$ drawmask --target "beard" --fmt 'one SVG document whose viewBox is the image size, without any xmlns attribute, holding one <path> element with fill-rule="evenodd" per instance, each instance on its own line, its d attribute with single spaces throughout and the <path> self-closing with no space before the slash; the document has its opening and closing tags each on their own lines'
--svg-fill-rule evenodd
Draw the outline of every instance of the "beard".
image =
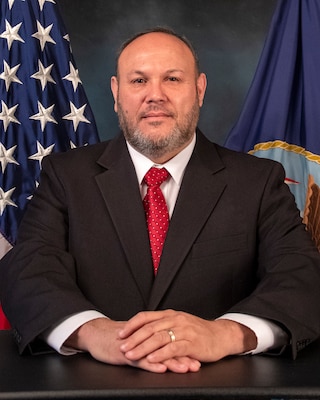
<svg viewBox="0 0 320 400">
<path fill-rule="evenodd" d="M 197 98 L 191 109 L 184 117 L 181 122 L 175 124 L 175 126 L 165 135 L 148 134 L 139 129 L 126 115 L 119 101 L 117 102 L 119 123 L 121 129 L 128 143 L 139 152 L 150 159 L 158 159 L 162 158 L 167 154 L 178 153 L 190 141 L 194 134 L 199 117 L 200 109 Z M 156 111 L 162 108 L 158 106 L 154 105 L 146 111 Z M 161 123 L 154 122 L 152 126 L 159 126 Z"/>
</svg>

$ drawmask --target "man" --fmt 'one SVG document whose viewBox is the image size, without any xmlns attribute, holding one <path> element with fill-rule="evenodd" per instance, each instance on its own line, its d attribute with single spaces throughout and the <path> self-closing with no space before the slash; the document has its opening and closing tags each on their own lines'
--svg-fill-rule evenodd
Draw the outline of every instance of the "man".
<svg viewBox="0 0 320 400">
<path fill-rule="evenodd" d="M 157 29 L 137 35 L 123 45 L 117 61 L 117 74 L 110 81 L 122 134 L 111 141 L 44 158 L 40 186 L 29 206 L 20 230 L 18 243 L 0 264 L 1 302 L 10 321 L 21 352 L 35 345 L 39 337 L 63 354 L 86 351 L 95 358 L 106 363 L 130 365 L 156 372 L 172 371 L 177 372 L 198 371 L 202 362 L 212 362 L 229 355 L 272 351 L 277 353 L 290 344 L 293 355 L 320 335 L 320 257 L 303 225 L 291 194 L 284 182 L 284 172 L 280 165 L 272 161 L 230 151 L 208 141 L 196 127 L 206 88 L 206 76 L 200 72 L 196 55 L 187 40 L 168 30 Z M 170 220 L 160 260 L 153 265 L 143 200 L 148 192 L 144 175 L 153 166 L 166 169 L 170 176 L 161 185 Z"/>
</svg>

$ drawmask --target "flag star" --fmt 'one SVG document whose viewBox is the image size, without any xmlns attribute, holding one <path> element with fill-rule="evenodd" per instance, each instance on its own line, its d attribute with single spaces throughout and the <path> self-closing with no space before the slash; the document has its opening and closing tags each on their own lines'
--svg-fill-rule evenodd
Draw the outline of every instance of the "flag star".
<svg viewBox="0 0 320 400">
<path fill-rule="evenodd" d="M 1 100 L 2 106 L 2 110 L 0 114 L 0 120 L 4 121 L 3 122 L 5 132 L 6 132 L 9 125 L 12 122 L 20 124 L 20 123 L 16 118 L 14 115 L 15 112 L 18 106 L 18 104 L 10 108 L 9 109 L 3 100 Z"/>
<path fill-rule="evenodd" d="M 38 0 L 38 1 L 40 8 L 41 12 L 43 9 L 44 3 L 47 1 L 52 3 L 55 4 L 56 4 L 54 0 Z"/>
<path fill-rule="evenodd" d="M 16 188 L 14 187 L 6 192 L 0 187 L 0 215 L 3 215 L 4 209 L 5 211 L 6 206 L 10 205 L 11 206 L 17 207 L 17 206 L 11 199 L 12 194 L 13 192 Z"/>
<path fill-rule="evenodd" d="M 52 24 L 45 28 L 41 25 L 39 21 L 37 19 L 37 27 L 38 31 L 31 36 L 34 37 L 40 41 L 41 50 L 43 51 L 46 44 L 46 42 L 47 42 L 55 44 L 57 43 L 51 38 L 50 33 L 53 26 L 53 24 Z"/>
<path fill-rule="evenodd" d="M 72 83 L 74 91 L 75 93 L 77 89 L 79 83 L 82 84 L 82 82 L 79 76 L 79 74 L 78 69 L 75 69 L 75 68 L 71 62 L 69 62 L 70 73 L 64 77 L 63 78 L 63 79 L 68 80 Z"/>
<path fill-rule="evenodd" d="M 13 154 L 17 146 L 18 145 L 15 145 L 12 147 L 8 149 L 7 150 L 1 142 L 0 145 L 0 161 L 2 169 L 2 173 L 4 173 L 8 163 L 12 163 L 18 165 L 20 164 L 13 158 Z"/>
<path fill-rule="evenodd" d="M 29 159 L 37 161 L 39 161 L 40 167 L 41 167 L 42 160 L 43 158 L 51 153 L 55 145 L 53 144 L 49 146 L 46 148 L 43 147 L 39 141 L 37 141 L 37 152 L 29 157 Z"/>
<path fill-rule="evenodd" d="M 0 33 L 0 38 L 6 39 L 7 41 L 9 51 L 10 50 L 12 45 L 13 41 L 19 41 L 24 43 L 24 41 L 20 36 L 18 33 L 19 30 L 22 24 L 22 22 L 12 27 L 8 21 L 7 20 L 5 21 L 6 25 L 6 29 L 1 35 Z"/>
<path fill-rule="evenodd" d="M 10 67 L 4 59 L 4 71 L 0 74 L 0 78 L 4 80 L 5 82 L 6 88 L 7 93 L 12 82 L 20 83 L 18 84 L 23 84 L 20 80 L 16 75 L 17 72 L 21 64 L 19 64 L 11 68 Z"/>
<path fill-rule="evenodd" d="M 37 181 L 35 181 L 35 189 L 37 189 L 39 185 L 39 182 Z M 33 194 L 32 194 L 26 198 L 28 199 L 26 200 L 31 200 L 33 198 Z"/>
<path fill-rule="evenodd" d="M 63 39 L 65 39 L 69 44 L 69 48 L 71 54 L 72 52 L 72 48 L 71 46 L 69 34 L 65 34 L 63 37 Z"/>
<path fill-rule="evenodd" d="M 70 148 L 73 149 L 77 148 L 77 146 L 74 142 L 70 140 Z M 87 146 L 88 144 L 89 143 L 85 143 L 81 144 L 81 146 Z"/>
<path fill-rule="evenodd" d="M 54 104 L 47 108 L 45 108 L 38 100 L 38 113 L 31 116 L 30 115 L 30 119 L 37 120 L 39 120 L 41 124 L 41 128 L 42 132 L 43 132 L 47 123 L 48 122 L 52 122 L 57 124 L 57 121 L 53 118 L 51 114 L 55 105 Z"/>
<path fill-rule="evenodd" d="M 53 67 L 54 64 L 52 64 L 45 68 L 40 60 L 38 60 L 38 62 L 39 70 L 30 77 L 32 78 L 40 80 L 42 89 L 42 91 L 44 90 L 47 84 L 47 82 L 50 82 L 56 84 L 56 83 L 52 77 L 51 75 L 51 71 Z"/>
<path fill-rule="evenodd" d="M 74 104 L 70 101 L 70 113 L 64 116 L 63 115 L 63 119 L 74 121 L 73 122 L 74 131 L 76 132 L 77 129 L 80 122 L 90 123 L 90 122 L 84 115 L 83 116 L 86 105 L 85 103 L 81 108 L 76 108 Z"/>
</svg>

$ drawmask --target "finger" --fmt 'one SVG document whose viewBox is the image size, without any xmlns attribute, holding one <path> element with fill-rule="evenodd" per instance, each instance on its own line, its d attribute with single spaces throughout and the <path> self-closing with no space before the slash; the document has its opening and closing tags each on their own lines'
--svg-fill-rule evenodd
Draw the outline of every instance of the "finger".
<svg viewBox="0 0 320 400">
<path fill-rule="evenodd" d="M 141 328 L 146 325 L 160 320 L 172 314 L 172 310 L 166 310 L 164 311 L 153 311 L 155 312 L 149 311 L 141 312 L 132 317 L 119 332 L 119 336 L 121 339 L 125 339 Z"/>
<path fill-rule="evenodd" d="M 156 332 L 151 335 L 147 337 L 143 340 L 138 342 L 129 341 L 124 343 L 120 346 L 120 350 L 124 353 L 127 358 L 131 360 L 138 360 L 149 355 L 149 354 L 154 352 L 158 350 L 171 343 L 171 338 L 166 330 L 161 330 L 163 331 Z"/>
<path fill-rule="evenodd" d="M 173 318 L 163 318 L 163 319 L 147 323 L 134 332 L 129 336 L 123 339 L 122 338 L 123 342 L 121 346 L 121 351 L 126 352 L 134 349 L 142 344 L 148 340 L 148 344 L 150 344 L 149 340 L 152 340 L 151 345 L 156 346 L 152 349 L 155 349 L 163 346 L 171 341 L 175 341 L 176 339 L 175 331 L 172 327 L 175 323 Z M 152 351 L 150 346 L 148 349 Z"/>
<path fill-rule="evenodd" d="M 175 358 L 169 359 L 163 362 L 164 365 L 166 365 L 167 369 L 171 371 L 176 373 L 197 372 L 199 371 L 201 367 L 201 363 L 197 360 L 193 359 L 189 357 L 177 357 Z"/>
<path fill-rule="evenodd" d="M 143 359 L 138 361 L 133 361 L 127 360 L 127 364 L 134 367 L 146 370 L 147 371 L 157 373 L 162 373 L 166 372 L 168 368 L 167 367 L 165 364 L 161 363 L 151 363 L 146 360 L 147 359 Z"/>
<path fill-rule="evenodd" d="M 185 340 L 178 341 L 172 342 L 171 341 L 164 346 L 158 348 L 153 351 L 150 351 L 147 357 L 148 361 L 153 362 L 160 363 L 172 358 L 183 357 L 189 357 L 193 358 L 194 354 L 196 354 L 193 349 L 192 344 Z"/>
</svg>

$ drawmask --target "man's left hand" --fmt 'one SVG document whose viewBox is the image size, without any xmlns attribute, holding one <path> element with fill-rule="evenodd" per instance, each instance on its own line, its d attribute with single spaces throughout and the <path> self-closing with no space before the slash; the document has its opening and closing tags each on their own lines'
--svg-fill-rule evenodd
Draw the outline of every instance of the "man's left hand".
<svg viewBox="0 0 320 400">
<path fill-rule="evenodd" d="M 164 363 L 170 371 L 179 372 L 183 369 L 194 371 L 199 370 L 201 362 L 212 362 L 233 354 L 240 354 L 254 349 L 258 343 L 253 331 L 247 327 L 231 320 L 223 319 L 209 321 L 184 312 L 169 310 L 159 311 L 141 312 L 129 320 L 119 332 L 119 338 L 123 340 L 120 349 L 129 360 L 135 361 L 146 357 L 149 362 Z"/>
</svg>

